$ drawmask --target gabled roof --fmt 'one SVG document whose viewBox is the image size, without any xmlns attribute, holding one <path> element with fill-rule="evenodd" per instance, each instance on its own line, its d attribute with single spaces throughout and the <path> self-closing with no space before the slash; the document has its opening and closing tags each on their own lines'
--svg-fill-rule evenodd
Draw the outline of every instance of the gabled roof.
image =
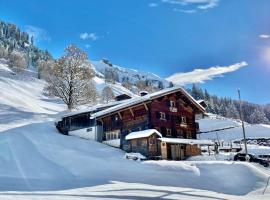
<svg viewBox="0 0 270 200">
<path fill-rule="evenodd" d="M 120 104 L 93 114 L 91 117 L 92 118 L 97 118 L 102 116 L 107 115 L 111 113 L 120 111 L 121 110 L 138 104 L 145 103 L 154 99 L 173 93 L 177 92 L 181 92 L 199 109 L 203 114 L 205 111 L 205 109 L 198 103 L 196 101 L 190 94 L 181 87 L 180 86 L 169 88 L 156 92 L 140 97 L 138 97 L 130 99 L 123 101 L 124 102 Z"/>
<path fill-rule="evenodd" d="M 129 133 L 125 138 L 126 140 L 130 140 L 139 138 L 143 138 L 148 137 L 154 134 L 156 134 L 161 137 L 162 137 L 161 133 L 160 133 L 155 129 L 149 129 L 147 130 L 146 130 L 134 132 Z"/>
</svg>

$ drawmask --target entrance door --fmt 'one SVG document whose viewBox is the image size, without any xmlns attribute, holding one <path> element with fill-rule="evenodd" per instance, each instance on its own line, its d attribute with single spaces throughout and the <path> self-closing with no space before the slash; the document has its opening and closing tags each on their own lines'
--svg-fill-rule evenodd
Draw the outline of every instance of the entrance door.
<svg viewBox="0 0 270 200">
<path fill-rule="evenodd" d="M 172 144 L 171 147 L 171 156 L 172 160 L 183 160 L 185 158 L 184 151 L 184 146 L 182 145 L 176 144 Z"/>
</svg>

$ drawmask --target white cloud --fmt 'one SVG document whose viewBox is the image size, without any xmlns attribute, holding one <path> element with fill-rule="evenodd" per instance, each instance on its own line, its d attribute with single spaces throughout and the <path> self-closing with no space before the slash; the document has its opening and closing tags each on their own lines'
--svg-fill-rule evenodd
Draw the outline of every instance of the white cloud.
<svg viewBox="0 0 270 200">
<path fill-rule="evenodd" d="M 210 0 L 204 5 L 202 5 L 198 6 L 198 10 L 199 9 L 205 10 L 213 8 L 217 6 L 218 6 L 219 0 Z"/>
<path fill-rule="evenodd" d="M 174 9 L 178 9 L 180 11 L 184 11 L 184 13 L 188 13 L 189 14 L 192 12 L 189 11 L 198 10 L 207 10 L 215 7 L 218 6 L 220 0 L 160 0 L 164 3 L 171 4 L 176 6 L 180 6 L 181 8 L 187 6 L 191 7 L 191 9 L 182 9 L 176 8 Z"/>
<path fill-rule="evenodd" d="M 95 41 L 96 40 L 99 38 L 95 33 L 89 33 L 85 32 L 80 34 L 80 38 L 84 40 L 89 40 L 87 39 Z"/>
<path fill-rule="evenodd" d="M 267 39 L 270 38 L 270 35 L 268 34 L 262 34 L 258 36 L 263 39 Z"/>
<path fill-rule="evenodd" d="M 35 26 L 30 25 L 26 25 L 25 28 L 25 30 L 29 35 L 31 37 L 33 36 L 35 42 L 37 42 L 37 43 L 41 41 L 51 41 L 51 39 L 46 30 L 43 29 Z"/>
<path fill-rule="evenodd" d="M 206 81 L 211 80 L 216 77 L 221 77 L 223 74 L 236 71 L 243 67 L 249 65 L 244 61 L 242 62 L 227 66 L 217 66 L 206 69 L 196 69 L 190 72 L 182 73 L 177 73 L 165 79 L 172 82 L 176 84 L 183 85 L 194 83 L 203 83 Z"/>
<path fill-rule="evenodd" d="M 156 3 L 149 3 L 148 6 L 151 7 L 158 7 L 160 5 Z"/>
</svg>

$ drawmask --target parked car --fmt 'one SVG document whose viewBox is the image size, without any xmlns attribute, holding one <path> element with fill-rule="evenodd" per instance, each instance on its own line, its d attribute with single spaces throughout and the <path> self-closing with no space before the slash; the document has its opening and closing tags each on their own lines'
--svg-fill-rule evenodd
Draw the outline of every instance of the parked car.
<svg viewBox="0 0 270 200">
<path fill-rule="evenodd" d="M 261 159 L 266 160 L 269 164 L 270 162 L 270 155 L 259 155 L 258 157 Z"/>
<path fill-rule="evenodd" d="M 258 158 L 255 156 L 251 154 L 247 154 L 249 157 L 249 162 L 253 162 L 258 163 L 264 166 L 264 167 L 268 167 L 269 165 L 268 161 L 267 161 L 263 159 Z M 246 161 L 246 154 L 244 153 L 239 153 L 234 156 L 234 161 Z"/>
</svg>

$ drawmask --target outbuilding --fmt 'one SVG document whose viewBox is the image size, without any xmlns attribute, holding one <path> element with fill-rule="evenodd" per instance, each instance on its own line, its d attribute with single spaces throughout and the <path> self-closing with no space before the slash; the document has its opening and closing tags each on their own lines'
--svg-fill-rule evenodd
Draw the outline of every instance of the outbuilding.
<svg viewBox="0 0 270 200">
<path fill-rule="evenodd" d="M 128 150 L 129 152 L 140 153 L 145 156 L 148 157 L 160 156 L 160 143 L 158 142 L 158 138 L 160 138 L 163 136 L 155 129 L 149 129 L 147 130 L 146 130 L 134 132 L 129 133 L 125 138 L 126 140 L 130 141 L 130 149 Z"/>
</svg>

